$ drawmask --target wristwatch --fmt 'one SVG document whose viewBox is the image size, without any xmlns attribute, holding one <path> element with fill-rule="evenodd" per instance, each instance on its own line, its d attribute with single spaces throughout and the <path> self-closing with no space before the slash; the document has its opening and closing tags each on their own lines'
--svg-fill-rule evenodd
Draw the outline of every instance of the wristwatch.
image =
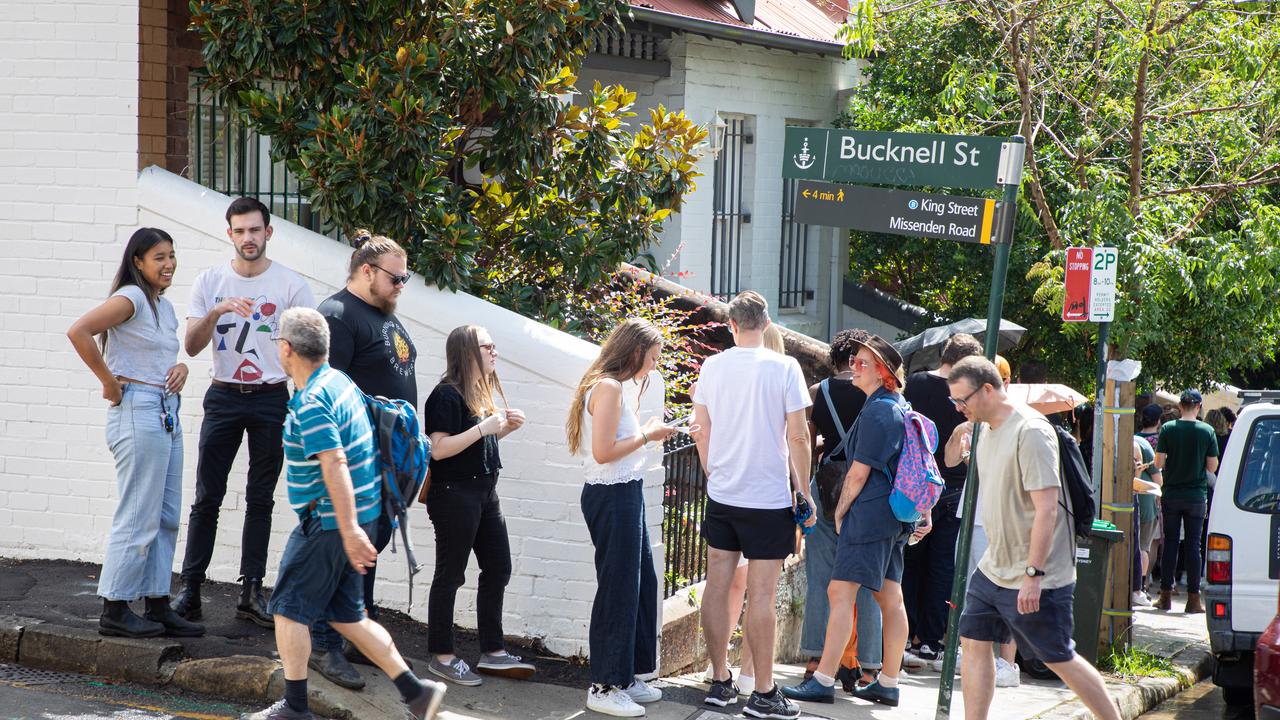
<svg viewBox="0 0 1280 720">
<path fill-rule="evenodd" d="M 1026 576 L 1030 578 L 1041 577 L 1046 575 L 1045 571 L 1039 569 L 1032 566 L 1027 566 L 1025 570 Z"/>
</svg>

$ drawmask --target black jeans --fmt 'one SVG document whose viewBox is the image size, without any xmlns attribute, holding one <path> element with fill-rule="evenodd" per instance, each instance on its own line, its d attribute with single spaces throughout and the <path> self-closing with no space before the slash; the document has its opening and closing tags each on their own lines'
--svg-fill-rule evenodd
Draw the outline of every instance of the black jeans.
<svg viewBox="0 0 1280 720">
<path fill-rule="evenodd" d="M 646 674 L 657 670 L 657 581 L 645 519 L 642 483 L 639 479 L 619 484 L 586 484 L 581 495 L 581 506 L 595 550 L 594 561 L 597 577 L 597 589 L 592 608 L 589 634 L 590 678 L 593 683 L 628 687 L 638 674 Z"/>
<path fill-rule="evenodd" d="M 262 579 L 265 574 L 274 503 L 274 493 L 283 463 L 283 426 L 289 398 L 287 386 L 282 384 L 276 389 L 253 393 L 246 393 L 212 384 L 203 399 L 204 416 L 200 431 L 196 494 L 190 511 L 186 550 L 181 575 L 183 580 L 203 581 L 213 553 L 220 510 L 226 491 L 229 474 L 244 435 L 248 435 L 249 461 L 245 499 L 245 515 L 242 532 L 240 575 L 246 578 Z"/>
<path fill-rule="evenodd" d="M 1187 592 L 1200 592 L 1201 558 L 1200 538 L 1207 511 L 1206 500 L 1185 500 L 1162 498 L 1164 542 L 1161 567 L 1161 590 L 1173 590 L 1177 564 L 1178 550 L 1181 545 L 1186 560 Z M 1182 542 L 1178 542 L 1181 534 Z"/>
<path fill-rule="evenodd" d="M 479 568 L 476 609 L 480 649 L 482 653 L 498 652 L 504 648 L 502 617 L 505 589 L 510 579 L 512 567 L 508 533 L 496 490 L 496 475 L 454 480 L 433 479 L 428 495 L 427 509 L 435 531 L 436 561 L 428 603 L 428 652 L 437 655 L 454 654 L 454 609 L 457 591 L 465 583 L 465 573 L 470 555 L 474 552 Z"/>
<path fill-rule="evenodd" d="M 905 551 L 905 564 L 902 586 L 910 633 L 935 650 L 939 650 L 946 632 L 950 596 L 955 570 L 955 552 L 960 526 L 956 511 L 961 498 L 961 491 L 947 488 L 932 511 L 933 530 L 915 545 L 908 545 Z"/>
<path fill-rule="evenodd" d="M 311 632 L 313 650 L 322 651 L 342 649 L 343 637 L 325 621 L 318 621 L 312 625 Z M 384 513 L 371 523 L 374 532 L 369 533 L 369 540 L 380 554 L 390 542 L 393 534 L 390 520 Z M 366 615 L 371 619 L 377 620 L 377 610 L 372 600 L 377 568 L 376 564 L 367 568 L 366 574 L 362 577 L 363 589 L 363 605 Z"/>
</svg>

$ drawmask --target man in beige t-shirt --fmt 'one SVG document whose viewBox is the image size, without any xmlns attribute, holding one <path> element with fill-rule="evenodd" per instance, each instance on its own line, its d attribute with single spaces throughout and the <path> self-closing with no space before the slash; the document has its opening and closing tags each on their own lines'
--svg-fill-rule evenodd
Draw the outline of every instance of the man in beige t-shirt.
<svg viewBox="0 0 1280 720">
<path fill-rule="evenodd" d="M 1040 659 L 1064 681 L 1100 720 L 1120 720 L 1098 671 L 1075 653 L 1072 639 L 1075 543 L 1066 512 L 1059 507 L 1062 497 L 1056 432 L 1040 412 L 1009 400 L 995 365 L 983 357 L 968 357 L 955 364 L 947 380 L 952 402 L 972 422 L 981 424 L 973 456 L 983 486 L 980 513 L 990 544 L 970 578 L 959 628 L 962 644 L 963 690 L 966 720 L 986 719 L 995 689 L 995 665 L 991 645 L 1016 639 L 1022 655 Z"/>
</svg>

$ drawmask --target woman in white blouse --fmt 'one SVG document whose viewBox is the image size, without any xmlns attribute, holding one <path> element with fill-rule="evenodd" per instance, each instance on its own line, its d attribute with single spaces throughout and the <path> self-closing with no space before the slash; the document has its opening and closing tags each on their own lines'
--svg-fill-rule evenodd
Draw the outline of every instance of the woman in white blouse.
<svg viewBox="0 0 1280 720">
<path fill-rule="evenodd" d="M 656 368 L 662 345 L 662 334 L 650 321 L 629 318 L 614 329 L 577 387 L 566 425 L 570 453 L 583 453 L 586 482 L 580 500 L 594 546 L 598 587 L 593 604 L 589 637 L 592 686 L 588 692 L 587 709 L 615 716 L 636 717 L 646 714 L 640 704 L 659 700 L 662 694 L 635 676 L 656 671 L 657 581 L 645 520 L 642 474 L 649 459 L 640 450 L 650 442 L 660 442 L 676 431 L 655 417 L 640 425 L 635 410 L 647 387 L 649 374 Z"/>
</svg>

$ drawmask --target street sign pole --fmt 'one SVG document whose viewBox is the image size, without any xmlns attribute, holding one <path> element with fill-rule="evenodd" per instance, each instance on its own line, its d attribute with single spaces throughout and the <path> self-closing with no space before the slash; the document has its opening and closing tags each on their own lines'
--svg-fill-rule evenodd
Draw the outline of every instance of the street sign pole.
<svg viewBox="0 0 1280 720">
<path fill-rule="evenodd" d="M 971 453 L 962 500 L 962 519 L 956 554 L 956 570 L 953 579 L 944 655 L 935 718 L 939 720 L 948 720 L 952 701 L 957 656 L 959 648 L 958 625 L 967 588 L 967 569 L 972 546 L 973 524 L 976 513 L 976 499 L 979 480 L 973 455 L 977 450 L 980 433 L 975 426 L 971 444 Z M 1006 151 L 1002 151 L 999 179 L 1004 188 L 1000 217 L 1000 242 L 996 248 L 987 316 L 985 352 L 988 359 L 994 359 L 997 351 L 1000 320 L 1002 316 L 1005 284 L 1014 232 L 1017 198 L 1020 186 L 1026 141 L 1019 135 L 1009 139 Z"/>
</svg>

